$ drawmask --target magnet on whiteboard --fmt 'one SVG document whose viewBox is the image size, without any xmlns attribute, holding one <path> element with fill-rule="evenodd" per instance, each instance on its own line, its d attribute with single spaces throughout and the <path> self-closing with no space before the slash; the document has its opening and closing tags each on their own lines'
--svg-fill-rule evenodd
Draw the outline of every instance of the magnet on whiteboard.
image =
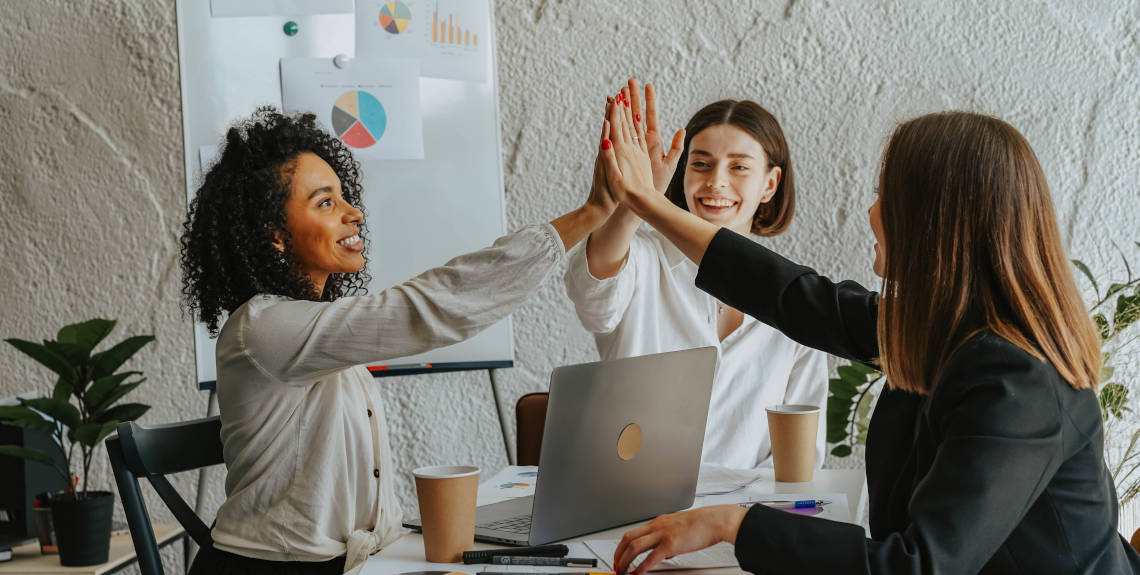
<svg viewBox="0 0 1140 575">
<path fill-rule="evenodd" d="M 351 58 L 344 54 L 339 54 L 334 57 L 333 61 L 335 66 L 340 69 L 346 69 L 351 63 Z"/>
</svg>

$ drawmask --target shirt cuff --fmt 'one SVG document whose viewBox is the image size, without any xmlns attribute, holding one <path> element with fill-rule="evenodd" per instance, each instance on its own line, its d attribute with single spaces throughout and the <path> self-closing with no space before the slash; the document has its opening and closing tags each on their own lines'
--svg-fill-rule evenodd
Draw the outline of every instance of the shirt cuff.
<svg viewBox="0 0 1140 575">
<path fill-rule="evenodd" d="M 864 573 L 863 566 L 867 565 L 867 548 L 864 529 L 857 525 L 801 515 L 756 504 L 751 507 L 742 522 L 735 539 L 735 554 L 742 569 L 755 573 Z"/>
</svg>

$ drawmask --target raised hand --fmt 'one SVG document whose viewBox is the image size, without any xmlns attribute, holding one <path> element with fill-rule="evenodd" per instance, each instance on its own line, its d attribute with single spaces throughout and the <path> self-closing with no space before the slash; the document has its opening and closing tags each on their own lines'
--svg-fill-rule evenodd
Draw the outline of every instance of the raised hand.
<svg viewBox="0 0 1140 575">
<path fill-rule="evenodd" d="M 607 215 L 613 212 L 616 202 L 608 188 L 605 172 L 603 166 L 605 149 L 600 146 L 595 162 L 592 185 L 587 204 L 596 206 L 604 210 Z M 604 120 L 601 138 L 602 143 L 608 141 L 610 133 L 610 124 L 608 120 Z M 607 118 L 615 102 L 614 97 L 607 98 L 606 111 Z"/>
<path fill-rule="evenodd" d="M 609 138 L 602 141 L 602 153 L 608 187 L 614 199 L 632 207 L 639 202 L 653 202 L 652 196 L 656 194 L 651 163 L 644 133 L 640 134 L 632 111 L 628 87 L 623 89 L 607 113 Z"/>
<path fill-rule="evenodd" d="M 683 151 L 684 130 L 678 130 L 673 136 L 669 150 L 664 150 L 658 123 L 656 90 L 652 84 L 647 83 L 644 88 L 644 99 L 645 105 L 644 118 L 642 117 L 641 100 L 637 79 L 628 79 L 627 90 L 622 91 L 628 95 L 636 131 L 640 137 L 644 137 L 650 158 L 655 188 L 659 193 L 664 193 L 676 169 L 678 161 Z"/>
</svg>

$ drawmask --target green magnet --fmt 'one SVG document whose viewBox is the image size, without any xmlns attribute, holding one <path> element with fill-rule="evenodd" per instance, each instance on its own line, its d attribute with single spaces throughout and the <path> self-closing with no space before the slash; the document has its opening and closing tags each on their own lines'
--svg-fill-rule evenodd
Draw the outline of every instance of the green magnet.
<svg viewBox="0 0 1140 575">
<path fill-rule="evenodd" d="M 299 31 L 299 27 L 297 23 L 293 21 L 288 21 L 283 25 L 283 30 L 286 35 L 291 37 L 296 35 Z"/>
</svg>

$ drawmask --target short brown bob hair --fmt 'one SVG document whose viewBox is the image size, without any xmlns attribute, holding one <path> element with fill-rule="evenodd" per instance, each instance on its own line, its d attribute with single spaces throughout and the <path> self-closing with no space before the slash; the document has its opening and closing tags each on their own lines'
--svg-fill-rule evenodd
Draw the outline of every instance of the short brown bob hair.
<svg viewBox="0 0 1140 575">
<path fill-rule="evenodd" d="M 666 196 L 676 205 L 688 211 L 684 190 L 684 179 L 691 140 L 695 135 L 712 126 L 728 124 L 738 127 L 753 137 L 762 147 L 767 157 L 769 169 L 780 166 L 782 174 L 776 191 L 768 202 L 761 203 L 753 217 L 752 232 L 761 236 L 775 236 L 785 231 L 792 221 L 795 205 L 795 192 L 794 177 L 789 150 L 782 128 L 774 116 L 764 108 L 752 101 L 726 99 L 709 104 L 697 112 L 687 123 L 683 151 L 676 170 L 666 190 Z"/>
<path fill-rule="evenodd" d="M 945 112 L 918 117 L 897 126 L 884 152 L 879 189 L 886 262 L 878 319 L 878 338 L 882 362 L 891 386 L 919 393 L 931 392 L 942 369 L 956 349 L 975 334 L 989 330 L 1051 365 L 1076 389 L 1096 388 L 1101 360 L 1098 335 L 1080 297 L 1059 234 L 1049 188 L 1036 155 L 1024 137 L 1010 125 L 994 117 L 969 112 Z"/>
</svg>

